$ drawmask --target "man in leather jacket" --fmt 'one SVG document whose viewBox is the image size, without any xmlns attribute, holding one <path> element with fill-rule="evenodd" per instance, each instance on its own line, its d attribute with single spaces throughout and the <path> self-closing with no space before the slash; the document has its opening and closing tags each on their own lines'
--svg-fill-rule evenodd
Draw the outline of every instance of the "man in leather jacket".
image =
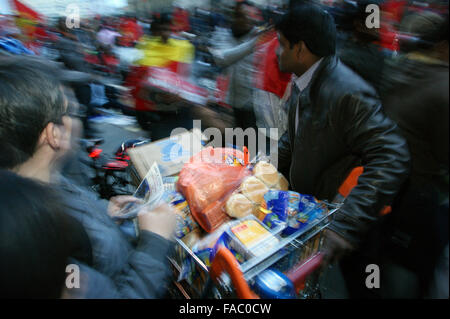
<svg viewBox="0 0 450 319">
<path fill-rule="evenodd" d="M 379 214 L 383 207 L 391 203 L 408 174 L 409 168 L 409 153 L 406 142 L 398 133 L 396 125 L 383 114 L 381 104 L 374 89 L 355 73 L 339 61 L 335 54 L 336 30 L 332 17 L 318 5 L 304 4 L 295 7 L 285 14 L 277 25 L 280 47 L 277 53 L 281 71 L 294 73 L 294 84 L 289 102 L 288 130 L 281 138 L 279 144 L 279 170 L 289 178 L 292 190 L 300 193 L 313 195 L 320 199 L 333 200 L 338 192 L 338 188 L 352 169 L 357 166 L 363 166 L 363 172 L 357 184 L 346 198 L 327 229 L 323 250 L 326 264 L 337 260 L 350 251 L 360 249 L 368 235 L 379 221 Z"/>
</svg>

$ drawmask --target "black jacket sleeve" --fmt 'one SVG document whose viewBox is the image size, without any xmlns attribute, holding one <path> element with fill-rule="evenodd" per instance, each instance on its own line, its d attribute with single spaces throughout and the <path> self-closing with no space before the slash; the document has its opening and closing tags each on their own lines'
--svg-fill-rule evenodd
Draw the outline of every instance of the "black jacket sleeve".
<svg viewBox="0 0 450 319">
<path fill-rule="evenodd" d="M 346 199 L 330 224 L 329 228 L 342 236 L 357 247 L 370 227 L 378 219 L 381 209 L 386 205 L 390 205 L 408 175 L 410 157 L 406 141 L 399 133 L 397 125 L 384 115 L 379 100 L 360 94 L 353 94 L 342 97 L 332 112 L 332 124 L 336 132 L 351 151 L 363 160 L 364 173 L 359 177 L 358 182 Z"/>
<path fill-rule="evenodd" d="M 284 175 L 288 180 L 289 178 L 289 174 L 291 162 L 292 153 L 291 150 L 290 140 L 289 135 L 287 130 L 281 137 L 279 140 L 278 145 L 278 171 Z"/>
</svg>

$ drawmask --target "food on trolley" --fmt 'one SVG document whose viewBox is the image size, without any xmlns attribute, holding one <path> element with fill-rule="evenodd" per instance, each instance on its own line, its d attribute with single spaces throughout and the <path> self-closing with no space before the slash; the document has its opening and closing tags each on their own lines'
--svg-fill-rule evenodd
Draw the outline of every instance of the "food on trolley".
<svg viewBox="0 0 450 319">
<path fill-rule="evenodd" d="M 243 195 L 239 193 L 234 193 L 227 201 L 226 206 L 226 210 L 227 214 L 231 217 L 237 218 L 241 218 L 253 214 L 257 209 L 254 203 L 251 202 L 248 198 Z"/>
</svg>

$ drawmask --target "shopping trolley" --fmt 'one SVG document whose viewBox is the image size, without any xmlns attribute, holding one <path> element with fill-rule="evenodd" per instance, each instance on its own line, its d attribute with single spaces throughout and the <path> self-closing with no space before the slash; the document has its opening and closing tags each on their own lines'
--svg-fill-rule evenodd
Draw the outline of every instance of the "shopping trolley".
<svg viewBox="0 0 450 319">
<path fill-rule="evenodd" d="M 292 283 L 295 288 L 295 298 L 320 298 L 319 281 L 319 269 L 323 257 L 320 251 L 323 239 L 323 232 L 328 225 L 333 215 L 339 208 L 339 204 L 333 204 L 321 201 L 318 205 L 324 205 L 326 209 L 324 215 L 288 236 L 282 236 L 280 230 L 272 234 L 280 239 L 277 244 L 266 251 L 262 254 L 239 263 L 230 250 L 225 247 L 219 248 L 209 268 L 182 240 L 177 239 L 175 258 L 170 258 L 176 279 L 184 270 L 183 265 L 190 263 L 190 273 L 181 281 L 174 280 L 174 297 L 193 299 L 202 298 L 233 298 L 252 299 L 261 297 L 251 288 L 254 287 L 259 275 L 268 270 L 274 270 L 285 275 Z"/>
</svg>

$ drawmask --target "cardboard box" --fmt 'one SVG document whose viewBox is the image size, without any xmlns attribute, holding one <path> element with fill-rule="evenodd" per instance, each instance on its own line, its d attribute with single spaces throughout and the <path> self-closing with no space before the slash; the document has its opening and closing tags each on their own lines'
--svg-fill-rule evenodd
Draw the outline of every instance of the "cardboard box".
<svg viewBox="0 0 450 319">
<path fill-rule="evenodd" d="M 205 137 L 199 129 L 193 129 L 193 130 L 178 134 L 138 147 L 129 150 L 130 159 L 141 180 L 144 178 L 155 161 L 158 164 L 162 177 L 178 174 L 181 170 L 184 164 L 188 162 L 191 157 L 203 149 L 202 142 L 206 140 Z"/>
</svg>

